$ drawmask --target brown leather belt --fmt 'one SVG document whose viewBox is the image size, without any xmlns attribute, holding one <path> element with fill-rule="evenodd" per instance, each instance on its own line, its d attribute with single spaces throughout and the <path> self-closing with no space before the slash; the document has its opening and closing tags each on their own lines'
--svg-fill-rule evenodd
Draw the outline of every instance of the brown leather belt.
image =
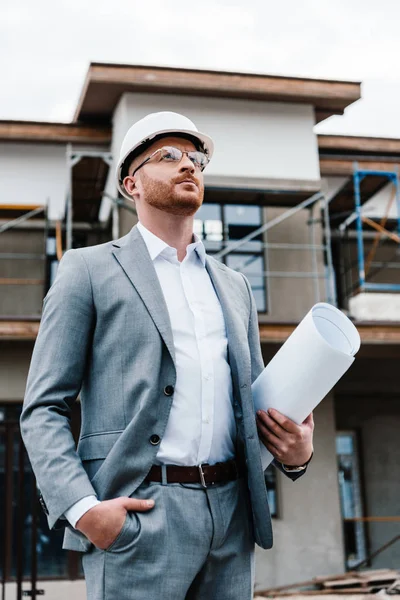
<svg viewBox="0 0 400 600">
<path fill-rule="evenodd" d="M 198 466 L 186 466 L 166 465 L 166 479 L 165 483 L 201 483 L 204 488 L 212 485 L 216 483 L 221 483 L 231 481 L 237 479 L 242 475 L 241 470 L 238 466 L 237 462 L 233 459 L 226 462 L 209 465 L 205 463 Z M 146 481 L 162 482 L 162 467 L 158 465 L 153 465 L 150 470 L 146 478 Z"/>
</svg>

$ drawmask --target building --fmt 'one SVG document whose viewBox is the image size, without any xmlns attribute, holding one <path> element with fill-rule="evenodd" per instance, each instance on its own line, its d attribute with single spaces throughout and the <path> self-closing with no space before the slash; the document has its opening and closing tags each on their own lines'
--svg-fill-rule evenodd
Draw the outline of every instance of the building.
<svg viewBox="0 0 400 600">
<path fill-rule="evenodd" d="M 125 234 L 137 221 L 133 206 L 117 196 L 114 180 L 114 166 L 125 131 L 137 119 L 156 110 L 174 110 L 185 114 L 215 139 L 216 152 L 205 174 L 205 202 L 196 215 L 195 226 L 207 249 L 231 267 L 244 270 L 250 281 L 258 304 L 260 336 L 266 364 L 315 301 L 335 302 L 354 319 L 362 337 L 362 347 L 352 368 L 316 410 L 315 455 L 306 477 L 294 485 L 274 470 L 267 474 L 276 535 L 273 550 L 257 552 L 257 588 L 264 588 L 341 572 L 356 565 L 393 537 L 391 517 L 398 515 L 398 428 L 400 424 L 396 362 L 400 352 L 400 325 L 398 316 L 397 219 L 398 184 L 395 175 L 400 163 L 400 140 L 315 135 L 314 124 L 342 111 L 360 97 L 360 83 L 96 63 L 91 64 L 72 124 L 0 121 L 0 468 L 1 478 L 0 513 L 6 516 L 0 528 L 0 569 L 11 588 L 19 574 L 27 577 L 24 588 L 29 589 L 32 570 L 38 574 L 37 588 L 69 597 L 72 585 L 77 598 L 85 598 L 79 555 L 61 551 L 61 532 L 48 532 L 45 516 L 33 501 L 35 484 L 19 440 L 17 424 L 33 345 L 38 329 L 43 298 L 54 277 L 63 249 L 99 243 Z M 396 567 L 400 557 L 400 545 L 393 545 L 367 563 L 372 567 Z M 368 270 L 367 280 L 381 287 L 368 289 L 361 277 Z M 79 435 L 79 403 L 72 426 Z M 360 198 L 360 211 L 355 214 L 355 196 Z M 31 527 L 37 510 L 38 531 Z M 379 232 L 366 219 L 378 225 Z"/>
</svg>

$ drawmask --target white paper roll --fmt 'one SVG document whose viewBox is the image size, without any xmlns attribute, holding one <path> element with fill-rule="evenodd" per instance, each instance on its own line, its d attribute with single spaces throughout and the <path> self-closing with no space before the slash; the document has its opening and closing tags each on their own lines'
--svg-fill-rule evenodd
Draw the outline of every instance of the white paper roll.
<svg viewBox="0 0 400 600">
<path fill-rule="evenodd" d="M 308 313 L 252 385 L 252 390 L 255 410 L 274 408 L 292 420 L 299 424 L 309 415 L 350 367 L 360 346 L 360 336 L 353 323 L 337 308 L 327 303 L 318 303 Z M 262 460 L 264 470 L 272 461 L 273 456 L 260 441 Z"/>
</svg>

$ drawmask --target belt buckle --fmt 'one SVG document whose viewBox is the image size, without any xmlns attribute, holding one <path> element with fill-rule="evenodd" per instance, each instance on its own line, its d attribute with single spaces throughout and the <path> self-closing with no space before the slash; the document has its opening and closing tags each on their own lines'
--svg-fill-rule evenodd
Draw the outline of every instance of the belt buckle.
<svg viewBox="0 0 400 600">
<path fill-rule="evenodd" d="M 200 477 L 200 481 L 203 488 L 207 488 L 207 485 L 205 479 L 203 470 L 203 466 L 209 465 L 208 464 L 208 463 L 205 463 L 198 465 L 198 468 Z"/>
</svg>

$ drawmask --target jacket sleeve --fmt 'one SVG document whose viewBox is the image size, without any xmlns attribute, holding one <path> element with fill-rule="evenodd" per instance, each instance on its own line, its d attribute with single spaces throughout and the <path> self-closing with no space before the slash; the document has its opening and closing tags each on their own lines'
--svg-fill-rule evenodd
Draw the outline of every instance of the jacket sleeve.
<svg viewBox="0 0 400 600">
<path fill-rule="evenodd" d="M 250 299 L 250 304 L 251 304 L 249 321 L 248 336 L 248 340 L 251 356 L 251 382 L 253 383 L 264 369 L 264 362 L 261 350 L 261 346 L 259 333 L 258 314 L 256 304 L 249 281 L 245 275 L 242 272 L 241 274 L 246 284 Z M 307 469 L 303 471 L 291 473 L 284 470 L 281 463 L 274 458 L 272 464 L 287 477 L 293 481 L 304 475 Z"/>
<path fill-rule="evenodd" d="M 49 528 L 65 525 L 64 512 L 76 502 L 85 496 L 96 495 L 75 448 L 75 444 L 70 425 L 71 409 L 81 388 L 95 317 L 90 279 L 86 263 L 79 250 L 68 250 L 60 262 L 55 280 L 43 302 L 43 310 L 39 331 L 34 348 L 29 371 L 20 423 L 22 436 L 40 489 L 41 503 L 47 515 Z"/>
</svg>

